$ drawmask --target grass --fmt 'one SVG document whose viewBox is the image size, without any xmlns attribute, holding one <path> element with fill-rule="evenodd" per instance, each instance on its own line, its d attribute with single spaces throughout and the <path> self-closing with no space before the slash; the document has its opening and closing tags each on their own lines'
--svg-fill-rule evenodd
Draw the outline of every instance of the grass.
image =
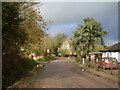
<svg viewBox="0 0 120 90">
<path fill-rule="evenodd" d="M 38 73 L 40 70 L 44 65 L 43 64 L 39 64 L 39 67 L 35 67 L 30 71 L 28 72 L 30 73 L 26 74 L 28 75 L 22 78 L 13 85 L 8 88 L 22 88 L 20 87 L 25 88 L 32 88 L 32 84 L 35 82 L 36 78 L 36 77 L 38 74 Z"/>
<path fill-rule="evenodd" d="M 55 60 L 55 58 L 53 57 L 42 57 L 44 58 L 36 59 L 36 61 L 48 61 Z"/>
</svg>

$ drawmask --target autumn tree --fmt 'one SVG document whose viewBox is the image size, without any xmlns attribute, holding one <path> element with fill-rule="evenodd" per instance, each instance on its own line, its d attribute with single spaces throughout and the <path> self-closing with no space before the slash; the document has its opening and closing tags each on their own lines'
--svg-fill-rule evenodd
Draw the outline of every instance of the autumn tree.
<svg viewBox="0 0 120 90">
<path fill-rule="evenodd" d="M 47 23 L 48 22 L 44 22 L 44 21 L 41 15 L 40 16 L 40 11 L 35 8 L 36 4 L 39 4 L 37 3 L 25 3 L 21 5 L 20 10 L 20 17 L 25 20 L 20 23 L 22 29 L 24 29 L 28 36 L 28 37 L 26 41 L 24 46 L 22 47 L 25 48 L 26 55 L 27 54 L 28 54 L 32 52 L 36 52 L 34 53 L 38 54 L 41 47 L 40 46 L 42 45 L 40 45 L 42 41 L 42 39 L 45 33 L 46 28 L 45 27 Z"/>
<path fill-rule="evenodd" d="M 47 51 L 47 48 L 48 50 L 49 48 L 51 55 L 54 49 L 55 43 L 55 39 L 51 36 L 47 34 L 43 36 L 45 37 L 42 38 L 41 46 L 39 47 L 41 47 L 40 52 L 40 54 L 45 55 L 46 55 Z"/>
<path fill-rule="evenodd" d="M 26 39 L 27 39 L 27 35 L 25 31 L 22 29 L 21 29 L 19 25 L 22 20 L 19 16 L 19 9 L 20 3 L 15 3 L 3 2 L 2 5 L 2 44 L 3 48 L 2 49 L 3 53 L 7 53 L 6 54 L 19 52 L 20 48 L 20 46 L 24 44 Z"/>
<path fill-rule="evenodd" d="M 20 53 L 21 48 L 25 48 L 25 52 L 36 51 L 40 48 L 41 38 L 43 37 L 45 28 L 45 23 L 39 13 L 35 8 L 35 5 L 38 3 L 22 2 L 3 2 L 2 5 L 2 51 L 3 55 L 2 60 L 2 73 L 3 77 L 2 81 L 3 88 L 5 88 L 14 83 L 15 81 L 20 79 L 24 74 L 28 73 L 29 70 L 33 69 L 34 65 L 35 67 L 37 63 L 33 60 L 22 56 Z M 20 55 L 17 55 L 18 54 Z"/>
<path fill-rule="evenodd" d="M 24 47 L 26 54 L 27 54 L 31 52 L 36 52 L 40 49 L 40 45 L 42 41 L 41 39 L 44 35 L 46 29 L 45 27 L 47 23 L 46 21 L 45 23 L 40 13 L 40 11 L 35 7 L 40 3 L 23 2 L 10 2 L 12 3 L 7 2 L 3 2 L 3 6 L 2 8 L 3 14 L 2 12 L 3 19 L 2 17 L 3 24 L 3 28 L 2 35 L 3 43 L 2 43 L 4 47 L 3 48 L 3 52 L 6 53 L 18 53 L 22 47 L 23 49 Z"/>
</svg>

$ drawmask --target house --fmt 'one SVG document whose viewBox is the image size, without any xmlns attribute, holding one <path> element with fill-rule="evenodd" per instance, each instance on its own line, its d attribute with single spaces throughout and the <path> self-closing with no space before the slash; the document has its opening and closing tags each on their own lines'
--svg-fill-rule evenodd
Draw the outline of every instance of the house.
<svg viewBox="0 0 120 90">
<path fill-rule="evenodd" d="M 102 56 L 102 52 L 93 52 L 88 54 L 90 54 L 90 60 L 92 64 L 94 64 L 100 60 L 101 60 Z M 84 63 L 83 62 L 83 64 L 84 64 Z"/>
<path fill-rule="evenodd" d="M 65 49 L 70 50 L 71 49 L 71 45 L 70 42 L 71 44 L 71 39 L 70 38 L 66 38 L 63 42 L 60 47 L 60 49 Z"/>
<path fill-rule="evenodd" d="M 73 48 L 71 44 L 71 41 L 73 41 L 69 38 L 65 39 L 64 41 L 58 49 L 58 52 L 61 52 L 63 54 L 67 54 L 68 55 L 73 54 Z"/>
<path fill-rule="evenodd" d="M 101 50 L 102 54 L 102 57 L 113 57 L 117 59 L 119 63 L 120 61 L 120 42 L 119 42 L 115 44 L 106 48 L 103 50 Z"/>
<path fill-rule="evenodd" d="M 96 60 L 101 59 L 102 55 L 102 52 L 92 52 L 94 53 L 89 53 L 90 55 L 90 59 L 92 60 Z"/>
</svg>

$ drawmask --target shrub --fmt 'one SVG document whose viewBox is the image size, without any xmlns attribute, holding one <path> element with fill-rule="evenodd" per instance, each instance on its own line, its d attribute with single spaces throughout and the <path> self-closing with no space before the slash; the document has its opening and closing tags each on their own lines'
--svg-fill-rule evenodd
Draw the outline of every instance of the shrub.
<svg viewBox="0 0 120 90">
<path fill-rule="evenodd" d="M 45 57 L 40 59 L 38 60 L 40 61 L 48 61 L 56 59 L 53 57 Z"/>
<path fill-rule="evenodd" d="M 2 72 L 3 78 L 2 77 L 2 82 L 3 88 L 7 88 L 9 86 L 13 84 L 18 80 L 24 76 L 27 75 L 28 71 L 32 70 L 35 65 L 37 65 L 37 62 L 36 62 L 32 59 L 27 58 L 19 56 L 20 55 L 4 55 L 3 58 L 2 64 L 3 63 L 2 67 L 3 65 L 2 70 L 3 68 Z"/>
</svg>

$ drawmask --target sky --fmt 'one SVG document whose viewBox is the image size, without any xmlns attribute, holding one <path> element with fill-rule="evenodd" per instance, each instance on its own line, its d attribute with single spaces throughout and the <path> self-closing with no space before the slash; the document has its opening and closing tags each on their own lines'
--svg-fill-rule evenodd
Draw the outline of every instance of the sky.
<svg viewBox="0 0 120 90">
<path fill-rule="evenodd" d="M 103 28 L 107 31 L 108 31 L 108 35 L 104 38 L 106 45 L 110 46 L 118 42 L 118 3 L 116 2 L 43 2 L 42 4 L 44 5 L 40 6 L 40 10 L 43 18 L 44 18 L 45 21 L 51 21 L 54 23 L 47 25 L 48 29 L 47 33 L 53 36 L 58 33 L 64 33 L 71 37 L 73 36 L 73 31 L 77 30 L 78 26 L 79 25 L 83 25 L 83 19 L 89 17 L 94 17 L 97 21 L 101 22 Z"/>
</svg>

